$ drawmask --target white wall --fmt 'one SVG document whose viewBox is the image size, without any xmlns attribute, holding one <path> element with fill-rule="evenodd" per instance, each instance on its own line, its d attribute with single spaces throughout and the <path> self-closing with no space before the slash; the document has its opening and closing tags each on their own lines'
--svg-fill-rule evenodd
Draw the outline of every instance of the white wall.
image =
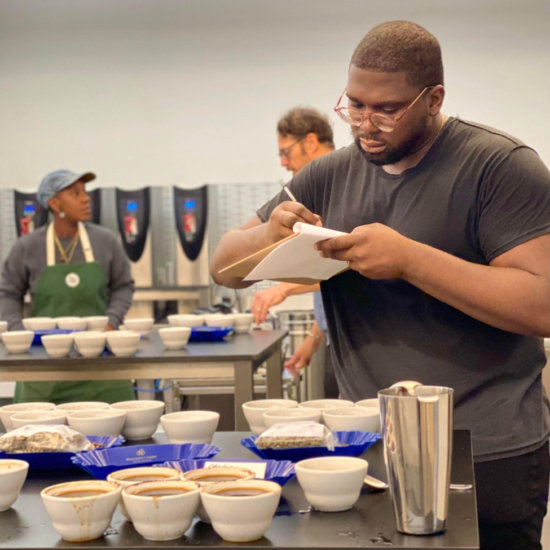
<svg viewBox="0 0 550 550">
<path fill-rule="evenodd" d="M 311 105 L 329 113 L 346 83 L 347 66 L 355 45 L 372 26 L 388 19 L 408 19 L 423 25 L 440 39 L 444 56 L 447 96 L 444 112 L 497 127 L 531 144 L 550 166 L 550 47 L 547 0 L 467 0 L 455 1 L 404 0 L 78 0 L 0 0 L 0 186 L 34 190 L 44 173 L 63 167 L 97 171 L 98 185 L 134 188 L 147 185 L 195 186 L 203 183 L 275 181 L 284 175 L 276 157 L 275 123 L 285 110 L 298 104 Z M 337 146 L 349 144 L 349 130 L 334 116 Z"/>
</svg>

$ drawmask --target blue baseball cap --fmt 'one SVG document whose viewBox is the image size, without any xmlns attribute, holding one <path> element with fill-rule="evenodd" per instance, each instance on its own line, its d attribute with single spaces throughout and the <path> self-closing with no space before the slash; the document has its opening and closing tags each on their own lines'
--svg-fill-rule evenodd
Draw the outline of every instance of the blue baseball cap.
<svg viewBox="0 0 550 550">
<path fill-rule="evenodd" d="M 49 174 L 44 177 L 39 186 L 37 193 L 37 198 L 39 202 L 44 208 L 48 209 L 49 200 L 55 196 L 60 191 L 79 181 L 86 183 L 95 179 L 96 177 L 95 173 L 88 172 L 80 174 L 75 173 L 69 170 L 59 170 Z"/>
</svg>

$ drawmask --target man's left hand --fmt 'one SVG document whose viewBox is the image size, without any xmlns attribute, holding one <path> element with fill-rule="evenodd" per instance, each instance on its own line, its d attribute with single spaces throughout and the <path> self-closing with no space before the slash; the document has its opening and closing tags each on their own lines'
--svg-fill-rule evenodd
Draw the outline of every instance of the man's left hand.
<svg viewBox="0 0 550 550">
<path fill-rule="evenodd" d="M 412 256 L 415 242 L 405 237 L 396 231 L 380 223 L 375 223 L 355 228 L 349 235 L 340 236 L 317 243 L 314 247 L 320 251 L 322 257 L 345 261 L 347 261 L 350 268 L 371 279 L 393 279 L 402 277 Z"/>
</svg>

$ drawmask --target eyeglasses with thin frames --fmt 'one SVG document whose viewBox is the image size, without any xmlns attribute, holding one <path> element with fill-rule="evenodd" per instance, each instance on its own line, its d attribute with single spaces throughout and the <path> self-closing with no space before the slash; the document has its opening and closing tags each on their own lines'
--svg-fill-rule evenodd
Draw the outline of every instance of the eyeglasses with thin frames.
<svg viewBox="0 0 550 550">
<path fill-rule="evenodd" d="M 395 117 L 380 113 L 366 113 L 358 109 L 351 107 L 347 107 L 339 106 L 346 92 L 346 87 L 340 97 L 334 110 L 340 117 L 343 121 L 352 126 L 361 126 L 367 118 L 377 128 L 384 132 L 393 132 L 398 121 L 401 120 L 427 90 L 434 88 L 436 86 L 429 86 L 424 88 L 402 113 Z"/>
<path fill-rule="evenodd" d="M 306 139 L 307 136 L 305 136 L 300 139 L 285 148 L 280 149 L 278 155 L 279 153 L 279 157 L 289 159 L 289 153 L 292 148 L 299 143 Z"/>
</svg>

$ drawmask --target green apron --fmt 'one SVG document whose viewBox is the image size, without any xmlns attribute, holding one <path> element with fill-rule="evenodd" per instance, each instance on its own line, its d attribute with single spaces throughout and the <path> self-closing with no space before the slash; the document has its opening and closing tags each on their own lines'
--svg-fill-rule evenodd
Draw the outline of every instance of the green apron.
<svg viewBox="0 0 550 550">
<path fill-rule="evenodd" d="M 84 224 L 79 224 L 79 234 L 86 262 L 73 264 L 55 264 L 55 252 L 52 223 L 47 231 L 47 266 L 39 279 L 33 299 L 32 313 L 34 317 L 89 316 L 105 315 L 107 307 L 107 288 L 105 276 L 100 265 L 95 261 Z M 78 381 L 74 382 L 33 382 L 17 383 L 14 403 L 43 401 L 52 402 L 56 404 L 79 401 L 104 401 L 110 403 L 135 399 L 132 381 Z"/>
</svg>

